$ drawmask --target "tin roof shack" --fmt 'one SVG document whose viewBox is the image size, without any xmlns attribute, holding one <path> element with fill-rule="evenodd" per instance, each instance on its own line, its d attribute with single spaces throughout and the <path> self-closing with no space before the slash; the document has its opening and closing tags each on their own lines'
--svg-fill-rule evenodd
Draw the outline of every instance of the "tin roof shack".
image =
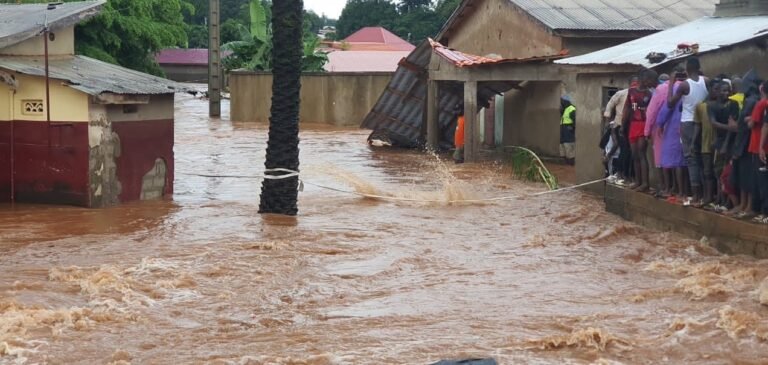
<svg viewBox="0 0 768 365">
<path fill-rule="evenodd" d="M 11 201 L 69 204 L 90 207 L 100 207 L 124 201 L 157 198 L 172 193 L 174 165 L 173 147 L 174 99 L 177 83 L 74 54 L 75 24 L 98 14 L 105 0 L 67 3 L 49 7 L 45 4 L 15 5 L 0 5 L 0 126 L 0 201 Z M 49 78 L 46 78 L 46 59 L 48 62 Z M 43 30 L 47 19 L 48 31 Z"/>
<path fill-rule="evenodd" d="M 672 67 L 691 55 L 678 50 L 678 44 L 698 44 L 698 55 L 705 73 L 743 74 L 753 67 L 761 75 L 768 75 L 768 65 L 764 61 L 768 44 L 768 15 L 755 16 L 753 10 L 741 14 L 729 9 L 729 13 L 736 16 L 706 17 L 640 39 L 592 53 L 556 61 L 560 65 L 567 66 L 577 75 L 574 93 L 575 103 L 579 108 L 576 146 L 577 180 L 583 182 L 601 178 L 603 171 L 600 160 L 601 154 L 598 145 L 602 130 L 601 114 L 609 94 L 617 89 L 627 87 L 627 78 L 643 68 L 654 68 L 661 72 L 669 72 Z M 646 57 L 653 52 L 666 54 L 666 58 L 653 64 Z M 768 2 L 764 2 L 763 13 L 768 14 Z M 745 5 L 754 4 L 744 0 Z M 730 5 L 731 1 L 722 1 Z M 746 13 L 751 15 L 739 16 Z"/>
<path fill-rule="evenodd" d="M 481 112 L 473 138 L 489 146 L 524 145 L 549 156 L 559 153 L 559 98 L 564 92 L 573 93 L 574 86 L 567 73 L 556 79 L 542 79 L 541 75 L 558 73 L 559 67 L 550 61 L 564 54 L 579 55 L 638 38 L 713 13 L 715 0 L 658 1 L 654 0 L 614 1 L 542 0 L 464 0 L 452 15 L 435 40 L 446 49 L 458 51 L 466 55 L 483 55 L 487 58 L 504 61 L 467 65 L 457 64 L 441 56 L 433 57 L 429 44 L 419 46 L 400 67 L 387 90 L 361 126 L 372 130 L 376 136 L 385 136 L 399 145 L 417 145 L 424 142 L 428 130 L 436 131 L 440 137 L 431 139 L 432 144 L 452 144 L 453 140 L 450 130 L 453 117 L 451 103 L 472 98 L 463 96 L 464 91 L 479 91 L 479 105 L 487 104 L 492 112 Z M 431 103 L 439 106 L 432 116 L 440 119 L 432 129 L 425 127 L 427 106 Z M 451 80 L 444 71 L 451 68 L 456 76 Z M 463 84 L 468 80 L 479 84 L 465 88 Z M 470 151 L 466 155 L 470 161 L 477 157 Z M 428 79 L 436 82 L 427 88 Z M 486 96 L 496 101 L 489 102 Z"/>
<path fill-rule="evenodd" d="M 208 49 L 188 49 L 170 48 L 161 50 L 159 53 L 155 55 L 155 59 L 158 63 L 168 79 L 181 82 L 188 82 L 203 83 L 208 81 Z M 224 59 L 233 52 L 225 50 L 221 52 Z"/>
</svg>

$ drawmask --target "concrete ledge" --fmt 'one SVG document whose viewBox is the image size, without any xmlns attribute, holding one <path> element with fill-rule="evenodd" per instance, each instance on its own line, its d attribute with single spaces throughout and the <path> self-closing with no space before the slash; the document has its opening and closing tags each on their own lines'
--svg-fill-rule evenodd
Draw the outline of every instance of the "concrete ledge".
<svg viewBox="0 0 768 365">
<path fill-rule="evenodd" d="M 606 185 L 604 196 L 607 211 L 620 216 L 625 219 L 648 227 L 665 231 L 674 231 L 698 239 L 706 236 L 713 247 L 726 254 L 744 254 L 754 256 L 758 258 L 768 258 L 768 225 L 754 224 L 748 221 L 739 220 L 701 209 L 671 204 L 647 194 L 637 193 L 624 188 L 612 185 Z"/>
</svg>

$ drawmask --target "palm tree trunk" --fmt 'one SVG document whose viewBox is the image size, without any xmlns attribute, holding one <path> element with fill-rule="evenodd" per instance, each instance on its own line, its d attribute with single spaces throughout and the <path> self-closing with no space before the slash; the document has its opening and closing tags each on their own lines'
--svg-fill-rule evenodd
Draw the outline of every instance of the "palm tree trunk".
<svg viewBox="0 0 768 365">
<path fill-rule="evenodd" d="M 275 0 L 272 5 L 273 55 L 273 92 L 266 160 L 265 165 L 267 169 L 285 168 L 295 171 L 299 171 L 299 128 L 300 80 L 302 65 L 303 0 Z M 270 213 L 295 216 L 298 212 L 297 204 L 299 177 L 286 178 L 288 179 L 275 180 L 265 179 L 262 184 L 261 199 L 259 213 Z M 279 175 L 283 173 L 266 173 L 270 175 Z"/>
</svg>

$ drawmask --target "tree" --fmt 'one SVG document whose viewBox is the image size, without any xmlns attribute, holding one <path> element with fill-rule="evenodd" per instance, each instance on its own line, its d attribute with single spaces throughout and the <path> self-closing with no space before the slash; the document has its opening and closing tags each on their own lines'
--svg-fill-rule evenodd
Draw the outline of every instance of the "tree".
<svg viewBox="0 0 768 365">
<path fill-rule="evenodd" d="M 440 21 L 441 25 L 445 23 L 452 14 L 458 7 L 461 4 L 462 0 L 438 0 L 437 4 L 435 9 Z"/>
<path fill-rule="evenodd" d="M 369 26 L 380 26 L 389 29 L 393 29 L 398 15 L 397 8 L 395 4 L 388 0 L 349 0 L 343 10 L 337 23 L 337 29 L 338 39 L 344 39 L 361 28 Z"/>
<path fill-rule="evenodd" d="M 304 12 L 304 27 L 305 31 L 314 34 L 318 34 L 319 30 L 325 25 L 323 18 L 322 18 L 313 11 L 309 10 Z"/>
<path fill-rule="evenodd" d="M 272 23 L 274 46 L 272 50 L 274 63 L 272 88 L 273 92 L 265 167 L 268 175 L 280 175 L 284 173 L 274 173 L 268 171 L 281 168 L 299 172 L 299 119 L 301 62 L 302 64 L 303 0 L 279 0 L 274 3 Z M 263 180 L 259 213 L 270 213 L 295 216 L 298 212 L 297 202 L 299 181 L 298 176 L 282 179 L 267 179 Z"/>
<path fill-rule="evenodd" d="M 440 20 L 435 11 L 427 7 L 420 7 L 414 9 L 398 18 L 392 31 L 413 44 L 418 44 L 423 41 L 428 37 L 435 37 L 443 23 Z"/>
<path fill-rule="evenodd" d="M 431 6 L 432 2 L 431 0 L 400 0 L 398 5 L 398 9 L 401 14 L 407 14 L 413 11 L 422 9 L 426 9 Z"/>
<path fill-rule="evenodd" d="M 167 47 L 183 46 L 187 44 L 187 35 L 183 18 L 183 11 L 188 12 L 194 11 L 189 3 L 179 0 L 110 0 L 105 5 L 102 13 L 76 28 L 76 46 L 78 53 L 112 63 L 116 63 L 132 69 L 157 75 L 163 74 L 153 56 L 160 50 Z"/>
<path fill-rule="evenodd" d="M 161 49 L 169 47 L 185 46 L 187 42 L 187 31 L 183 16 L 194 13 L 194 7 L 186 0 L 108 0 L 100 14 L 76 27 L 76 52 L 80 54 L 140 71 L 158 75 L 164 75 L 153 56 Z M 14 3 L 39 3 L 48 1 L 26 0 L 13 0 Z M 76 0 L 65 0 L 71 2 Z"/>
<path fill-rule="evenodd" d="M 270 8 L 264 6 L 264 1 L 251 0 L 250 9 L 251 26 L 249 30 L 240 24 L 235 24 L 233 32 L 238 32 L 238 40 L 223 44 L 222 48 L 233 53 L 222 61 L 225 69 L 230 70 L 243 68 L 255 71 L 272 71 L 272 61 L 273 35 L 271 29 L 266 21 Z M 328 61 L 327 54 L 317 50 L 319 46 L 319 39 L 317 35 L 309 31 L 305 24 L 303 35 L 303 56 L 302 71 L 323 72 L 323 67 Z"/>
</svg>

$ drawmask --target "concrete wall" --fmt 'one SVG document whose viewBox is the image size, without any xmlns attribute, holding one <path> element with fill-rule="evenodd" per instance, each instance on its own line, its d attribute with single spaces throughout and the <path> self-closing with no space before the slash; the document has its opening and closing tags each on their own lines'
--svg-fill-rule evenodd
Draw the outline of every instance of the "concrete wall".
<svg viewBox="0 0 768 365">
<path fill-rule="evenodd" d="M 603 87 L 609 87 L 624 88 L 628 87 L 627 81 L 631 73 L 618 73 L 614 74 L 582 74 L 578 75 L 574 93 L 574 103 L 577 107 L 576 140 L 576 174 L 577 182 L 585 182 L 603 178 L 602 153 L 599 147 L 599 142 L 602 135 L 601 129 L 603 108 L 602 99 Z"/>
<path fill-rule="evenodd" d="M 463 52 L 479 55 L 497 54 L 506 58 L 522 58 L 554 54 L 558 53 L 563 47 L 562 40 L 551 32 L 543 25 L 515 6 L 509 0 L 481 0 L 477 5 L 472 15 L 461 21 L 449 34 L 447 45 Z"/>
<path fill-rule="evenodd" d="M 636 38 L 588 38 L 568 37 L 570 38 L 563 38 L 564 48 L 568 50 L 570 56 L 577 56 L 593 52 L 618 45 L 632 40 Z"/>
<path fill-rule="evenodd" d="M 49 42 L 49 55 L 74 55 L 74 44 L 75 40 L 74 33 L 74 26 L 69 27 L 51 32 L 54 36 L 54 40 Z M 0 55 L 10 55 L 27 56 L 44 55 L 44 40 L 42 36 L 36 36 L 18 44 L 0 50 Z"/>
<path fill-rule="evenodd" d="M 300 121 L 305 122 L 321 123 L 339 126 L 358 126 L 370 111 L 391 80 L 392 73 L 310 73 L 302 76 Z M 272 75 L 267 73 L 233 72 L 230 76 L 231 108 L 231 118 L 236 121 L 267 123 L 269 119 L 272 91 Z"/>
<path fill-rule="evenodd" d="M 0 114 L 1 121 L 6 120 L 46 121 L 46 111 L 45 82 L 44 78 L 13 73 L 18 83 L 18 87 L 15 92 L 5 93 L 10 88 L 5 84 L 0 84 L 0 95 L 11 95 L 4 101 L 0 101 L 0 106 L 5 106 L 10 112 Z M 88 95 L 61 84 L 63 82 L 51 79 L 50 84 L 50 105 L 51 121 L 74 122 L 88 122 L 89 118 L 88 111 Z M 29 113 L 24 110 L 25 101 L 37 100 L 44 105 L 41 113 Z"/>
<path fill-rule="evenodd" d="M 604 194 L 607 211 L 618 215 L 626 219 L 648 227 L 662 231 L 675 231 L 695 239 L 707 238 L 711 246 L 726 254 L 740 254 L 751 255 L 761 259 L 768 259 L 768 238 L 765 226 L 735 219 L 702 209 L 691 209 L 680 205 L 670 204 L 665 201 L 656 199 L 651 195 L 633 192 L 629 190 L 611 185 L 607 185 L 604 189 Z M 601 191 L 604 186 L 600 185 Z"/>
<path fill-rule="evenodd" d="M 168 79 L 180 82 L 208 83 L 208 66 L 204 65 L 200 66 L 196 65 L 171 65 L 161 64 L 160 66 Z"/>
<path fill-rule="evenodd" d="M 503 142 L 505 146 L 512 145 L 527 147 L 546 156 L 559 156 L 559 116 L 560 98 L 562 91 L 562 82 L 531 82 L 526 84 L 522 90 L 514 90 L 505 94 L 504 115 L 504 137 Z M 581 119 L 579 114 L 577 121 Z"/>
</svg>

